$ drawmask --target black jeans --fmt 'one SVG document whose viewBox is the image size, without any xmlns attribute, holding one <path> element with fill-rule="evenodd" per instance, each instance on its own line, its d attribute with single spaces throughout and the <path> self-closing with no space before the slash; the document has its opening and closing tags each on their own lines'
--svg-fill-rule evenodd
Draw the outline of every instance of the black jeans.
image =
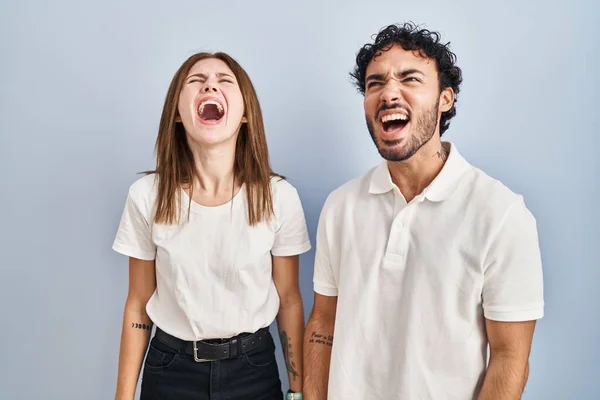
<svg viewBox="0 0 600 400">
<path fill-rule="evenodd" d="M 282 400 L 283 396 L 279 374 L 274 352 L 275 345 L 272 337 L 269 333 L 265 344 L 260 347 L 233 359 L 202 362 L 196 362 L 192 356 L 170 347 L 159 341 L 155 336 L 150 342 L 143 369 L 140 400 L 276 400 Z"/>
</svg>

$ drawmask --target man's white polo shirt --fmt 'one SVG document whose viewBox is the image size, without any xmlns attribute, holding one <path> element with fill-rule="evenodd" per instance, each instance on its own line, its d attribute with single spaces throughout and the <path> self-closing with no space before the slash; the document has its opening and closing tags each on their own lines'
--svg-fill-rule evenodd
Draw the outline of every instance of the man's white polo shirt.
<svg viewBox="0 0 600 400">
<path fill-rule="evenodd" d="M 465 400 L 474 398 L 482 383 L 486 366 L 488 344 L 485 331 L 485 318 L 501 321 L 522 321 L 542 318 L 544 308 L 542 267 L 535 219 L 526 206 L 522 197 L 468 163 L 452 143 L 448 158 L 442 170 L 429 186 L 408 204 L 392 181 L 386 162 L 336 189 L 325 202 L 318 225 L 314 282 L 314 290 L 319 294 L 338 297 L 329 381 L 328 400 L 347 399 Z"/>
</svg>

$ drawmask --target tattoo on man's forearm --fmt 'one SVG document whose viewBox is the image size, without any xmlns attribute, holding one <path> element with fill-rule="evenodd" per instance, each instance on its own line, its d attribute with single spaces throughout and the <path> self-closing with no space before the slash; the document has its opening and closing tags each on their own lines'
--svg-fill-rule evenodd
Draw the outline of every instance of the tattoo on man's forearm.
<svg viewBox="0 0 600 400">
<path fill-rule="evenodd" d="M 280 333 L 280 337 L 286 366 L 287 370 L 291 375 L 295 381 L 299 375 L 295 368 L 297 367 L 292 359 L 293 355 L 292 349 L 292 345 L 289 341 L 287 334 L 283 329 Z"/>
<path fill-rule="evenodd" d="M 152 325 L 147 324 L 133 323 L 132 323 L 131 327 L 133 328 L 145 330 L 150 330 L 152 329 Z"/>
<path fill-rule="evenodd" d="M 320 334 L 314 331 L 313 331 L 310 336 L 309 343 L 323 344 L 332 347 L 333 343 L 333 335 L 326 335 Z"/>
</svg>

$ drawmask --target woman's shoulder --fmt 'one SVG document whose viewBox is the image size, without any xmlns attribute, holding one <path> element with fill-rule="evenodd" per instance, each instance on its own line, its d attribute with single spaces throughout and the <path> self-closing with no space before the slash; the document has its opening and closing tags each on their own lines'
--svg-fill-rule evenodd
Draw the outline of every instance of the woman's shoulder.
<svg viewBox="0 0 600 400">
<path fill-rule="evenodd" d="M 287 179 L 281 176 L 273 176 L 271 179 L 271 183 L 274 209 L 275 215 L 279 218 L 288 213 L 295 213 L 302 208 L 302 203 L 300 194 L 296 187 Z"/>
<path fill-rule="evenodd" d="M 154 173 L 146 173 L 141 177 L 137 179 L 130 185 L 129 190 L 129 195 L 132 200 L 136 202 L 145 202 L 143 203 L 151 202 L 155 199 L 157 190 L 157 175 Z"/>
<path fill-rule="evenodd" d="M 289 182 L 285 177 L 278 175 L 273 175 L 271 178 L 271 183 L 272 191 L 274 198 L 279 199 L 285 199 L 291 196 L 297 196 L 297 190 L 294 185 Z"/>
</svg>

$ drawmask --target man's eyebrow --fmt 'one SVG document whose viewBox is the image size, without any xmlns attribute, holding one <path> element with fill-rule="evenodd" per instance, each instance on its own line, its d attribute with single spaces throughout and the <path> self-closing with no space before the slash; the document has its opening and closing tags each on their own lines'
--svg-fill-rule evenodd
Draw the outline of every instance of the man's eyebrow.
<svg viewBox="0 0 600 400">
<path fill-rule="evenodd" d="M 409 75 L 417 74 L 424 75 L 422 76 L 426 75 L 421 71 L 417 69 L 413 68 L 409 69 L 403 70 L 396 74 L 401 78 L 403 78 Z"/>
<path fill-rule="evenodd" d="M 371 74 L 366 78 L 365 82 L 367 82 L 371 80 L 374 80 L 381 81 L 385 79 L 385 75 L 383 74 L 377 73 L 373 73 L 375 74 Z"/>
<path fill-rule="evenodd" d="M 410 75 L 415 74 L 426 75 L 421 71 L 420 70 L 413 68 L 409 68 L 411 69 L 406 69 L 396 73 L 396 74 L 399 78 L 403 78 Z M 369 82 L 371 80 L 381 81 L 385 80 L 385 75 L 380 73 L 373 73 L 375 74 L 371 74 L 366 78 L 365 82 Z"/>
</svg>

